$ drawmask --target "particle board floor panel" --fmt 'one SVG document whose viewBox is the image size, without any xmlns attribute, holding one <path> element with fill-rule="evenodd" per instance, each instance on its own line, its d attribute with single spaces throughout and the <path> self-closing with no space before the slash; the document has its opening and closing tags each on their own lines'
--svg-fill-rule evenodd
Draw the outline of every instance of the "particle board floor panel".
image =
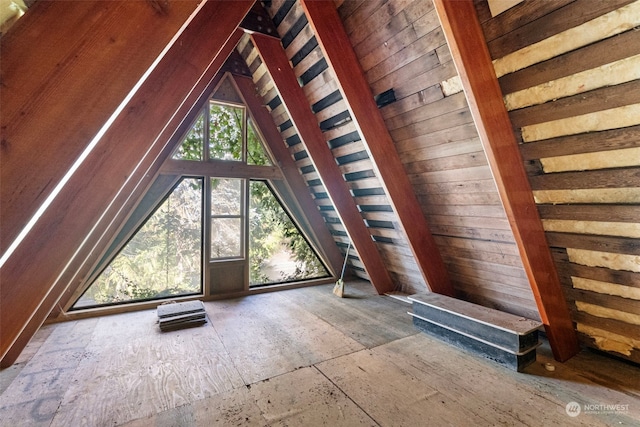
<svg viewBox="0 0 640 427">
<path fill-rule="evenodd" d="M 289 303 L 281 294 L 267 293 L 206 305 L 207 314 L 225 347 L 240 373 L 245 384 L 250 384 L 326 360 L 362 349 L 362 345 L 345 335 L 304 308 L 294 303 Z"/>
<path fill-rule="evenodd" d="M 0 372 L 0 426 L 120 425 L 133 426 L 349 426 L 486 425 L 561 426 L 638 425 L 640 421 L 640 368 L 587 350 L 565 363 L 554 362 L 546 345 L 540 348 L 537 361 L 520 374 L 450 346 L 415 330 L 407 313 L 408 305 L 388 297 L 378 296 L 368 282 L 346 282 L 348 299 L 332 296 L 332 285 L 313 287 L 205 303 L 210 323 L 201 327 L 160 334 L 154 310 L 48 325 L 40 330 L 16 365 Z M 572 400 L 583 405 L 623 405 L 614 411 L 598 410 L 569 418 L 564 408 Z M 554 363 L 555 371 L 546 371 L 544 363 Z"/>
<path fill-rule="evenodd" d="M 125 427 L 170 426 L 200 426 L 204 427 L 251 426 L 373 426 L 377 425 L 370 417 L 315 368 L 314 366 L 303 368 L 242 388 L 227 392 L 146 418 L 132 421 Z"/>
<path fill-rule="evenodd" d="M 338 298 L 331 292 L 327 292 L 325 287 L 301 288 L 282 293 L 283 298 L 295 303 L 309 311 L 367 348 L 371 348 L 400 338 L 415 334 L 416 330 L 407 318 L 407 311 L 411 309 L 411 304 L 388 298 L 371 298 L 372 291 L 368 282 L 364 288 L 359 284 L 352 285 L 348 282 L 345 286 L 344 298 Z M 367 300 L 361 304 L 359 300 Z M 389 307 L 394 307 L 390 311 Z"/>
</svg>

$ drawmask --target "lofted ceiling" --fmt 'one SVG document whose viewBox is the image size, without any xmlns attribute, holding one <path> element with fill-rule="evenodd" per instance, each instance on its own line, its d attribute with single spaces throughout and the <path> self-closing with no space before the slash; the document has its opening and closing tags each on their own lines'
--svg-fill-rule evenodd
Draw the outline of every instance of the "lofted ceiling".
<svg viewBox="0 0 640 427">
<path fill-rule="evenodd" d="M 281 104 L 284 110 L 275 122 L 287 142 L 295 135 L 301 143 L 288 148 L 295 161 L 310 159 L 307 167 L 298 164 L 300 171 L 313 171 L 319 211 L 332 210 L 338 245 L 353 241 L 352 265 L 380 292 L 430 290 L 450 295 L 457 294 L 410 181 L 333 4 L 329 2 L 269 3 L 270 17 L 261 4 L 250 2 L 162 3 L 163 8 L 142 4 L 89 2 L 80 7 L 40 4 L 3 39 L 3 54 L 29 41 L 31 20 L 46 22 L 54 11 L 79 25 L 62 28 L 51 37 L 51 43 L 76 35 L 77 45 L 59 48 L 62 61 L 53 56 L 45 63 L 34 54 L 3 69 L 10 84 L 3 99 L 9 110 L 22 115 L 28 107 L 49 111 L 38 124 L 25 126 L 17 117 L 9 118 L 3 168 L 3 208 L 2 242 L 19 242 L 5 250 L 2 281 L 39 284 L 29 289 L 29 302 L 20 314 L 5 310 L 3 352 L 21 347 L 50 313 L 62 310 L 83 280 L 86 268 L 93 265 L 174 147 L 176 139 L 211 90 L 211 86 L 236 48 L 253 74 L 256 89 L 272 112 Z M 302 31 L 312 32 L 316 45 L 302 61 L 317 58 L 316 65 L 331 71 L 322 77 L 343 110 L 340 126 L 329 126 L 315 116 L 325 110 L 299 84 L 315 76 L 296 75 L 286 51 Z M 348 176 L 364 171 L 376 190 L 375 202 L 360 195 Z M 47 69 L 53 84 L 32 83 L 19 72 L 29 65 Z M 53 129 L 57 130 L 37 157 L 29 155 L 35 147 L 10 143 L 19 140 L 39 141 Z M 2 287 L 3 305 L 25 299 L 21 286 Z M 340 133 L 349 128 L 355 136 L 341 147 L 326 139 L 337 128 Z M 377 211 L 386 212 L 392 237 L 381 236 L 375 221 Z M 126 15 L 142 25 L 115 24 L 118 15 Z M 34 101 L 17 109 L 27 93 Z M 43 173 L 31 175 L 24 162 Z M 92 16 L 101 16 L 99 32 Z M 295 133 L 281 129 L 289 121 Z M 20 78 L 26 80 L 18 93 L 16 85 Z M 275 26 L 286 34 L 274 34 Z M 144 45 L 145 55 L 138 55 Z M 83 112 L 76 108 L 82 102 Z"/>
<path fill-rule="evenodd" d="M 491 59 L 479 17 L 488 22 L 471 2 L 414 1 L 395 7 L 395 2 L 323 1 L 220 1 L 98 2 L 38 2 L 2 38 L 1 236 L 1 285 L 2 366 L 9 366 L 48 316 L 61 316 L 161 168 L 224 72 L 230 73 L 263 133 L 335 272 L 350 241 L 354 245 L 349 262 L 355 274 L 370 281 L 379 293 L 431 291 L 455 296 L 543 321 L 556 358 L 564 361 L 578 350 L 573 324 L 513 130 Z M 369 25 L 389 19 L 382 32 L 361 24 L 365 18 Z M 398 39 L 381 40 L 385 31 L 398 34 Z"/>
</svg>

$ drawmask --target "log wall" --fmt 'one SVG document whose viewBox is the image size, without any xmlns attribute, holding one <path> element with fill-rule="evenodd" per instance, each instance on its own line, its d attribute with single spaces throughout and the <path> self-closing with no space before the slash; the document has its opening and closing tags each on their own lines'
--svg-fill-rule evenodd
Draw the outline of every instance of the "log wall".
<svg viewBox="0 0 640 427">
<path fill-rule="evenodd" d="M 580 338 L 586 345 L 640 362 L 640 247 L 640 68 L 640 1 L 614 0 L 604 2 L 556 0 L 547 2 L 525 1 L 493 18 L 486 2 L 477 0 L 476 7 L 513 126 L 547 236 Z"/>
</svg>

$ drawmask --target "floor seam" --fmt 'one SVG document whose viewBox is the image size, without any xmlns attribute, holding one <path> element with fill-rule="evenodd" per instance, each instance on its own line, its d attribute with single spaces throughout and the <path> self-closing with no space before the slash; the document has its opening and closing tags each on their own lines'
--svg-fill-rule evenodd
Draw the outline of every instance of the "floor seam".
<svg viewBox="0 0 640 427">
<path fill-rule="evenodd" d="M 335 387 L 350 401 L 373 421 L 377 426 L 381 426 L 381 423 L 379 422 L 368 412 L 350 396 L 337 384 L 330 378 L 315 364 L 311 366 L 317 371 L 325 378 Z"/>
</svg>

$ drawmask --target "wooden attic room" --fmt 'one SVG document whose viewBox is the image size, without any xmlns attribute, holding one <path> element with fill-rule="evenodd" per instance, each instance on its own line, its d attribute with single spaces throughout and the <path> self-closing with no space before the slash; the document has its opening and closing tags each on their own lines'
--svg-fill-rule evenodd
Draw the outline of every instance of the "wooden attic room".
<svg viewBox="0 0 640 427">
<path fill-rule="evenodd" d="M 0 48 L 0 425 L 180 426 L 189 425 L 465 425 L 639 425 L 640 408 L 640 0 L 207 0 L 84 1 L 2 0 Z M 203 302 L 205 324 L 163 332 L 160 310 Z M 344 297 L 331 292 L 344 277 Z"/>
</svg>

